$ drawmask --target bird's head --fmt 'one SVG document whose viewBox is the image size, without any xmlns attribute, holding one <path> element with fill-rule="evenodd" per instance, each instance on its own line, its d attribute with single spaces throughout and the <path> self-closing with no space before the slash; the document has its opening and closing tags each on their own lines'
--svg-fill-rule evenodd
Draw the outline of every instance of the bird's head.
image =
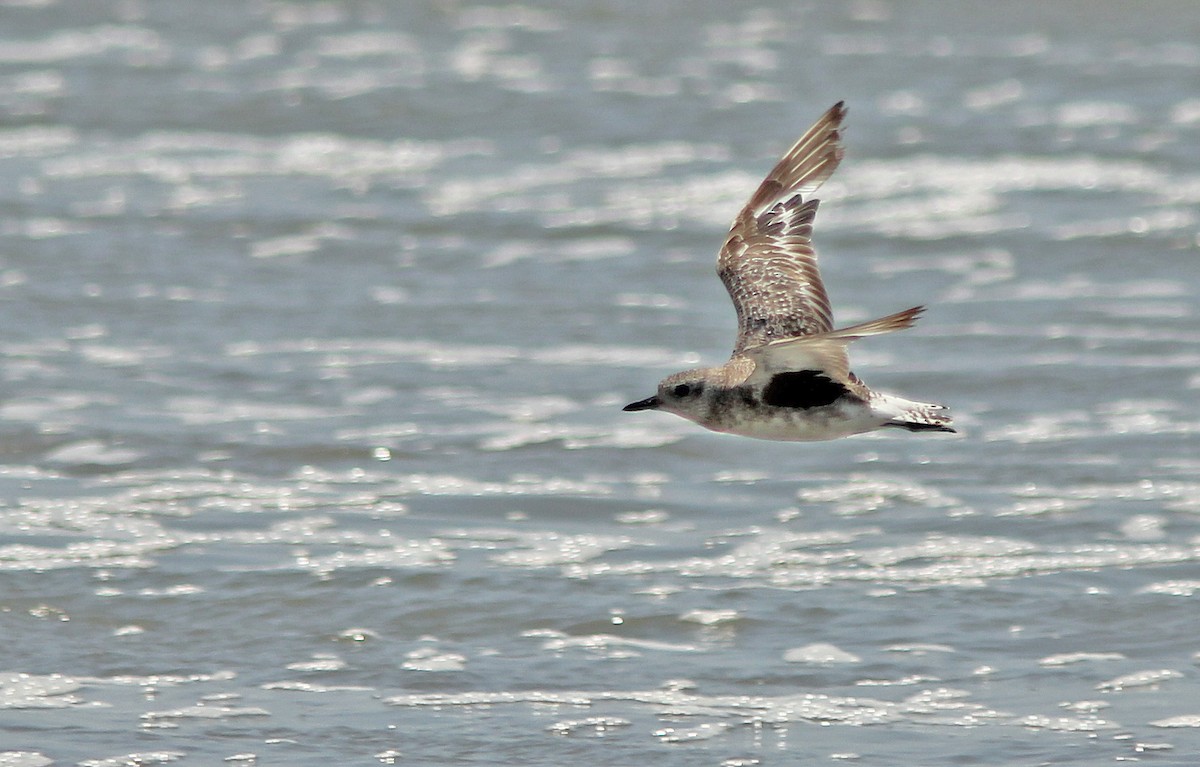
<svg viewBox="0 0 1200 767">
<path fill-rule="evenodd" d="M 710 369 L 698 369 L 681 372 L 671 375 L 661 381 L 654 396 L 626 405 L 622 410 L 631 411 L 659 409 L 674 413 L 690 420 L 699 421 L 707 410 L 705 403 L 705 391 L 711 380 Z"/>
</svg>

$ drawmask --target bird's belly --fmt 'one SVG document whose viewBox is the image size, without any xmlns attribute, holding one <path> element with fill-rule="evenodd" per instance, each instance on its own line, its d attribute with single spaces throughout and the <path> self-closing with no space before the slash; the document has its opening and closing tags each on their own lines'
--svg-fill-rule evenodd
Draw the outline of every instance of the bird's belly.
<svg viewBox="0 0 1200 767">
<path fill-rule="evenodd" d="M 725 413 L 717 422 L 706 424 L 712 430 L 754 438 L 781 441 L 814 441 L 835 439 L 878 429 L 882 422 L 865 403 L 843 399 L 826 406 L 803 409 L 765 406 Z"/>
</svg>

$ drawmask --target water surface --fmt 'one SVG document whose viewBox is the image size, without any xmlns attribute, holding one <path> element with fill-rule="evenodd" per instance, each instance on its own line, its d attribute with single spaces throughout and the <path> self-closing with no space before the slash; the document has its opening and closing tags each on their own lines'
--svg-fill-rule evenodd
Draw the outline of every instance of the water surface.
<svg viewBox="0 0 1200 767">
<path fill-rule="evenodd" d="M 1200 751 L 1197 608 L 1200 591 L 1200 301 L 1200 12 L 1191 3 L 789 3 L 212 3 L 43 0 L 0 6 L 0 637 L 0 764 L 625 764 L 1090 765 L 1127 761 L 1193 766 Z M 840 323 L 859 321 L 921 303 L 931 308 L 913 331 L 856 345 L 855 370 L 874 386 L 951 405 L 961 436 L 882 434 L 818 444 L 764 443 L 711 434 L 668 414 L 619 412 L 667 373 L 727 355 L 735 323 L 712 262 L 731 217 L 784 148 L 836 99 L 849 101 L 848 159 L 823 191 L 816 239 Z"/>
</svg>

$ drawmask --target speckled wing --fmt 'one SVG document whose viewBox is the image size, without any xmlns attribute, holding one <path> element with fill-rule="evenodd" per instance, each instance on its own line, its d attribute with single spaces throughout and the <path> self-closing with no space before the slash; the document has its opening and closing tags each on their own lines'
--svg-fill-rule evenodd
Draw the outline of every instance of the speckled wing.
<svg viewBox="0 0 1200 767">
<path fill-rule="evenodd" d="M 736 218 L 718 258 L 717 270 L 735 305 L 739 328 L 734 353 L 775 340 L 826 332 L 832 329 L 832 313 L 810 237 L 819 200 L 806 198 L 833 174 L 844 154 L 839 133 L 847 110 L 841 101 L 828 110 L 777 163 Z"/>
</svg>

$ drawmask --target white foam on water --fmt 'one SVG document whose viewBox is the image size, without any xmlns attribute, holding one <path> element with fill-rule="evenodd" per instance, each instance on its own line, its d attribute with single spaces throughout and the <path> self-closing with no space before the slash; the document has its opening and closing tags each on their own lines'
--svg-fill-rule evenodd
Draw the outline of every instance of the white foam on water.
<svg viewBox="0 0 1200 767">
<path fill-rule="evenodd" d="M 476 691 L 441 693 L 425 693 L 403 694 L 387 698 L 383 701 L 390 705 L 405 707 L 466 707 L 524 703 L 541 704 L 558 704 L 578 706 L 590 705 L 595 694 L 603 697 L 603 693 L 593 693 L 569 691 L 535 690 L 522 690 L 520 691 Z"/>
<path fill-rule="evenodd" d="M 0 767 L 48 767 L 54 763 L 53 760 L 38 752 L 34 751 L 0 751 Z"/>
<path fill-rule="evenodd" d="M 21 157 L 38 158 L 59 153 L 78 146 L 80 138 L 77 132 L 70 127 L 61 125 L 50 126 L 9 127 L 0 131 L 0 153 L 7 157 Z"/>
<path fill-rule="evenodd" d="M 506 173 L 483 179 L 450 178 L 431 185 L 425 192 L 425 203 L 432 213 L 439 216 L 461 215 L 465 213 L 494 211 L 546 213 L 545 222 L 556 227 L 585 220 L 592 224 L 628 220 L 635 210 L 625 195 L 631 195 L 638 204 L 644 200 L 631 189 L 620 187 L 612 190 L 604 207 L 572 205 L 569 212 L 555 197 L 557 188 L 573 186 L 584 178 L 595 181 L 662 177 L 664 169 L 724 157 L 729 153 L 716 146 L 678 142 L 663 142 L 654 144 L 632 144 L 618 148 L 578 149 L 563 153 L 552 162 L 541 164 L 527 164 Z M 731 216 L 738 203 L 726 206 L 725 217 Z M 744 184 L 746 196 L 753 188 L 754 180 Z M 616 213 L 608 206 L 623 205 L 621 212 Z M 663 198 L 670 198 L 670 189 L 663 189 Z M 648 212 L 652 216 L 657 215 L 653 206 Z"/>
<path fill-rule="evenodd" d="M 360 627 L 351 627 L 342 630 L 337 633 L 337 639 L 357 643 L 375 640 L 379 640 L 379 634 L 371 629 Z"/>
<path fill-rule="evenodd" d="M 115 447 L 98 440 L 84 440 L 64 445 L 46 453 L 44 459 L 50 463 L 72 465 L 118 466 L 135 463 L 144 455 L 141 451 L 125 448 Z"/>
<path fill-rule="evenodd" d="M 669 520 L 670 516 L 668 512 L 658 509 L 649 509 L 651 510 L 623 512 L 615 515 L 614 519 L 617 523 L 625 525 L 659 525 Z"/>
<path fill-rule="evenodd" d="M 320 35 L 315 41 L 318 55 L 331 58 L 352 59 L 376 57 L 408 59 L 420 55 L 420 42 L 414 36 L 397 31 L 382 31 L 372 30 L 337 34 Z"/>
<path fill-rule="evenodd" d="M 1165 528 L 1168 521 L 1163 516 L 1149 514 L 1133 515 L 1121 523 L 1119 527 L 1120 533 L 1129 540 L 1145 541 L 1164 540 L 1167 536 Z"/>
<path fill-rule="evenodd" d="M 176 687 L 188 684 L 215 682 L 226 682 L 236 678 L 237 674 L 230 670 L 222 670 L 210 673 L 202 673 L 183 675 L 160 674 L 144 675 L 120 675 L 105 677 L 81 677 L 78 681 L 93 685 L 99 685 L 125 687 L 130 686 L 148 688 Z"/>
<path fill-rule="evenodd" d="M 640 657 L 640 651 L 678 653 L 692 653 L 701 651 L 701 646 L 690 644 L 672 643 L 606 634 L 598 634 L 575 636 L 551 630 L 539 630 L 528 634 L 543 637 L 542 649 L 552 652 L 561 652 L 574 649 L 581 649 L 604 658 L 617 658 Z"/>
<path fill-rule="evenodd" d="M 551 443 L 560 443 L 564 449 L 573 450 L 599 448 L 632 449 L 656 448 L 674 444 L 686 438 L 688 430 L 686 424 L 681 425 L 673 423 L 665 427 L 658 424 L 641 426 L 633 424 L 616 426 L 607 425 L 557 424 L 501 424 L 494 429 L 500 433 L 482 440 L 479 444 L 480 449 L 491 451 L 504 451 Z"/>
<path fill-rule="evenodd" d="M 1143 587 L 1136 593 L 1149 594 L 1157 594 L 1184 597 L 1190 597 L 1200 593 L 1200 580 L 1170 580 L 1157 582 Z"/>
<path fill-rule="evenodd" d="M 575 242 L 549 244 L 530 241 L 507 241 L 499 245 L 484 255 L 482 265 L 486 268 L 494 268 L 509 265 L 518 261 L 528 259 L 546 263 L 593 260 L 628 256 L 636 251 L 636 244 L 632 239 L 624 237 L 604 237 Z"/>
<path fill-rule="evenodd" d="M 300 553 L 295 556 L 295 566 L 323 574 L 345 569 L 374 568 L 426 568 L 444 566 L 454 561 L 454 555 L 438 540 L 402 540 L 393 542 L 388 548 L 374 548 L 356 551 L 340 551 L 327 555 L 315 555 Z"/>
<path fill-rule="evenodd" d="M 959 281 L 944 292 L 940 300 L 950 303 L 973 300 L 984 286 L 1005 283 L 1017 277 L 1016 259 L 1009 251 L 995 248 L 970 253 L 936 256 L 914 256 L 879 259 L 870 264 L 871 273 L 887 278 L 902 274 L 931 272 L 951 275 Z"/>
<path fill-rule="evenodd" d="M 17 397 L 0 404 L 0 416 L 7 420 L 13 420 L 33 422 L 43 422 L 52 416 L 61 417 L 63 413 L 84 408 L 103 401 L 101 397 L 79 393 L 57 393 L 57 394 L 23 398 Z"/>
<path fill-rule="evenodd" d="M 1015 540 L 990 537 L 969 537 L 945 536 L 934 534 L 922 541 L 905 546 L 889 546 L 863 550 L 860 557 L 868 564 L 878 567 L 889 567 L 912 561 L 930 561 L 953 562 L 961 559 L 1004 558 L 1035 552 L 1037 548 L 1033 544 Z"/>
<path fill-rule="evenodd" d="M 632 722 L 627 719 L 616 717 L 599 716 L 580 719 L 573 719 L 558 721 L 546 727 L 547 731 L 557 735 L 570 736 L 582 736 L 601 737 L 618 728 L 631 726 Z"/>
<path fill-rule="evenodd" d="M 557 477 L 545 477 L 534 475 L 515 477 L 508 481 L 488 481 L 453 475 L 412 474 L 404 476 L 383 487 L 380 492 L 384 494 L 407 495 L 492 496 L 571 496 L 608 495 L 613 489 L 606 483 Z"/>
<path fill-rule="evenodd" d="M 998 82 L 968 90 L 963 95 L 963 104 L 969 109 L 983 112 L 990 111 L 998 107 L 1012 104 L 1019 101 L 1025 93 L 1025 89 L 1022 83 L 1013 77 Z"/>
<path fill-rule="evenodd" d="M 285 666 L 288 670 L 312 672 L 330 672 L 343 670 L 348 666 L 347 661 L 336 655 L 323 653 L 315 655 L 309 660 L 290 663 Z"/>
<path fill-rule="evenodd" d="M 301 255 L 318 252 L 328 240 L 351 240 L 355 237 L 350 229 L 325 223 L 321 223 L 310 228 L 307 232 L 276 237 L 250 242 L 249 256 L 262 259 Z"/>
<path fill-rule="evenodd" d="M 1167 208 L 1139 214 L 1072 222 L 1054 227 L 1052 234 L 1054 239 L 1062 241 L 1090 238 L 1108 238 L 1130 234 L 1143 235 L 1149 233 L 1169 233 L 1193 227 L 1198 219 L 1196 214 L 1188 208 Z"/>
<path fill-rule="evenodd" d="M 405 705 L 437 721 L 372 748 L 382 762 L 437 762 L 448 746 L 425 736 L 458 715 L 492 724 L 500 750 L 522 740 L 530 762 L 572 737 L 575 750 L 606 737 L 635 763 L 649 750 L 689 749 L 730 767 L 780 760 L 869 760 L 894 729 L 928 740 L 927 761 L 979 758 L 1033 729 L 1040 758 L 1172 759 L 1165 729 L 1182 759 L 1198 720 L 1186 697 L 1191 649 L 1170 658 L 1144 647 L 1134 666 L 1104 645 L 1046 644 L 1113 601 L 1133 603 L 1149 627 L 1196 595 L 1200 464 L 1181 456 L 1200 425 L 1185 395 L 1200 387 L 1200 350 L 1188 338 L 1196 282 L 1182 264 L 1195 252 L 1200 183 L 1192 157 L 1200 101 L 1185 88 L 1157 100 L 1129 94 L 1144 78 L 1179 86 L 1200 64 L 1196 41 L 1157 39 L 1113 10 L 1086 36 L 1068 23 L 1035 33 L 897 24 L 901 9 L 867 0 L 834 11 L 738 9 L 715 21 L 634 9 L 629 44 L 605 33 L 613 19 L 522 5 L 467 5 L 414 16 L 396 7 L 280 2 L 250 14 L 233 35 L 199 36 L 122 2 L 111 24 L 64 27 L 54 2 L 18 0 L 6 4 L 29 23 L 0 39 L 0 109 L 20 126 L 0 129 L 0 155 L 12 172 L 0 289 L 7 304 L 38 300 L 63 327 L 16 324 L 2 350 L 7 439 L 0 567 L 40 595 L 12 609 L 35 632 L 14 650 L 38 653 L 36 635 L 89 632 L 131 660 L 134 675 L 70 680 L 108 694 L 107 708 L 86 709 L 85 692 L 33 674 L 33 693 L 0 678 L 0 690 L 54 718 L 65 703 L 83 744 L 115 741 L 151 698 L 162 701 L 141 726 L 227 731 L 221 745 L 192 739 L 188 750 L 50 756 L 95 766 L 177 760 L 252 762 L 264 721 L 295 737 L 265 739 L 282 759 L 359 740 L 352 725 L 317 736 L 290 720 L 326 706 L 341 717 L 379 705 L 379 690 L 353 685 L 363 661 L 297 651 L 271 659 L 294 676 L 248 691 L 272 711 L 238 703 L 244 680 L 203 654 L 180 666 L 171 617 L 231 590 L 223 604 L 260 606 L 271 588 L 359 591 L 313 630 L 348 653 L 382 650 Z M 818 232 L 825 265 L 852 279 L 933 294 L 952 316 L 894 344 L 936 342 L 934 355 L 869 348 L 857 358 L 914 378 L 946 369 L 935 357 L 966 344 L 978 355 L 947 380 L 969 425 L 988 470 L 970 473 L 958 452 L 892 437 L 803 449 L 711 440 L 679 418 L 620 419 L 619 375 L 595 387 L 596 370 L 637 372 L 644 387 L 699 358 L 668 338 L 686 336 L 695 278 L 721 302 L 710 259 L 734 214 L 806 117 L 790 67 L 797 21 L 835 22 L 839 33 L 817 33 L 808 48 L 840 65 L 888 60 L 915 71 L 975 65 L 993 73 L 957 89 L 930 89 L 915 78 L 851 113 L 851 156 L 824 189 Z M 631 292 L 611 280 L 555 301 L 585 300 L 582 314 L 558 317 L 537 340 L 482 327 L 495 307 L 512 314 L 548 285 L 587 285 L 598 272 L 638 274 Z M 173 128 L 154 111 L 113 110 L 77 80 L 91 70 L 112 74 L 105 86 L 164 88 L 196 108 Z M 1073 374 L 1109 394 L 1034 397 L 970 375 L 989 354 L 1029 386 Z M 903 603 L 918 612 L 934 600 L 933 637 L 907 630 L 865 652 L 851 635 Z M 546 598 L 479 622 L 479 601 L 536 585 Z M 1051 100 L 1018 71 L 1098 74 L 1104 92 L 1057 81 Z M 833 648 L 794 646 L 809 609 L 847 611 L 820 632 Z M 455 643 L 396 644 L 395 627 L 429 619 Z M 356 622 L 417 594 L 417 610 L 377 635 Z M 1016 616 L 1062 589 L 1085 598 L 1071 612 Z M 399 134 L 375 114 L 378 99 L 413 107 Z M 439 129 L 464 114 L 453 93 L 500 122 Z M 1108 379 L 1166 382 L 1162 394 L 1143 400 Z M 460 283 L 469 301 L 459 323 L 442 323 Z M 9 750 L 0 763 L 37 767 L 50 757 Z M 208 322 L 227 346 L 214 362 L 201 337 Z M 564 104 L 581 131 L 536 112 Z M 721 128 L 705 139 L 694 117 L 706 109 Z M 652 36 L 665 54 L 651 62 L 636 45 Z M 514 396 L 490 394 L 483 381 L 495 372 Z M 800 667 L 822 654 L 861 665 Z M 112 251 L 135 281 L 102 267 Z M 778 694 L 741 696 L 747 678 Z M 786 448 L 786 463 L 761 469 L 774 447 Z M 1061 703 L 1046 690 L 1105 699 Z M 838 316 L 866 320 L 867 299 Z M 615 689 L 614 679 L 648 679 L 643 688 Z M 553 690 L 562 678 L 580 678 L 583 690 Z M 533 118 L 509 124 L 499 103 Z M 1127 253 L 1156 256 L 1133 268 L 1120 259 Z M 653 673 L 701 679 L 657 685 Z M 576 628 L 524 635 L 530 624 Z M 633 325 L 663 332 L 630 340 Z M 626 620 L 598 630 L 596 615 Z"/>
<path fill-rule="evenodd" d="M 469 31 L 449 55 L 450 68 L 454 75 L 466 82 L 485 82 L 501 89 L 527 93 L 543 93 L 557 90 L 559 86 L 553 78 L 547 75 L 541 58 L 537 54 L 512 52 L 512 36 L 505 31 L 487 29 Z"/>
<path fill-rule="evenodd" d="M 120 346 L 92 343 L 79 346 L 79 352 L 84 359 L 97 365 L 122 368 L 140 366 L 171 359 L 176 355 L 170 348 L 159 345 L 140 344 L 136 346 Z"/>
<path fill-rule="evenodd" d="M 1051 548 L 1017 540 L 988 537 L 948 536 L 933 533 L 910 545 L 827 549 L 830 544 L 851 542 L 880 533 L 872 531 L 797 534 L 763 529 L 725 553 L 666 560 L 644 559 L 615 563 L 599 562 L 568 565 L 563 572 L 570 577 L 609 577 L 669 573 L 690 578 L 741 579 L 782 588 L 812 588 L 842 582 L 907 585 L 979 586 L 991 579 L 1016 577 L 1024 575 L 1172 564 L 1200 561 L 1200 550 L 1188 545 L 1117 543 L 1087 544 Z"/>
<path fill-rule="evenodd" d="M 1055 108 L 1054 122 L 1060 126 L 1074 128 L 1107 125 L 1122 125 L 1137 124 L 1141 119 L 1136 109 L 1125 103 L 1106 101 L 1077 101 L 1060 104 Z"/>
<path fill-rule="evenodd" d="M 162 720 L 193 719 L 221 720 L 247 717 L 263 717 L 270 716 L 270 712 L 260 707 L 245 707 L 218 705 L 209 705 L 205 703 L 199 703 L 195 705 L 160 711 L 145 712 L 141 716 L 142 721 L 151 722 Z"/>
<path fill-rule="evenodd" d="M 618 564 L 600 563 L 593 565 L 577 565 L 566 568 L 565 573 L 573 577 L 587 577 L 603 575 L 636 575 L 673 572 L 688 577 L 712 576 L 736 578 L 762 577 L 785 563 L 798 567 L 846 559 L 846 553 L 842 551 L 828 552 L 821 550 L 826 546 L 851 542 L 866 534 L 862 531 L 816 531 L 799 533 L 776 529 L 756 530 L 748 539 L 740 542 L 730 552 L 709 557 L 699 556 L 663 561 L 653 560 L 631 561 Z"/>
<path fill-rule="evenodd" d="M 298 680 L 280 680 L 282 681 L 264 683 L 260 687 L 265 690 L 278 690 L 288 692 L 299 692 L 317 694 L 323 694 L 343 692 L 373 692 L 375 688 L 352 685 L 330 685 Z"/>
<path fill-rule="evenodd" d="M 862 663 L 862 658 L 828 643 L 815 643 L 800 647 L 792 648 L 783 653 L 783 660 L 790 663 L 796 663 L 817 665 L 853 664 Z"/>
<path fill-rule="evenodd" d="M 854 681 L 856 686 L 873 687 L 907 686 L 924 685 L 932 684 L 942 682 L 940 678 L 924 675 L 911 675 L 894 679 L 863 679 Z"/>
<path fill-rule="evenodd" d="M 1120 676 L 1097 684 L 1095 689 L 1103 691 L 1120 692 L 1129 689 L 1137 688 L 1156 687 L 1170 680 L 1184 677 L 1181 672 L 1170 669 L 1150 669 Z"/>
<path fill-rule="evenodd" d="M 1123 660 L 1127 657 L 1119 652 L 1083 652 L 1066 653 L 1047 656 L 1039 660 L 1039 664 L 1043 666 L 1054 667 L 1071 665 L 1086 662 L 1097 662 Z"/>
<path fill-rule="evenodd" d="M 173 586 L 162 588 L 155 588 L 149 587 L 141 589 L 137 592 L 139 596 L 164 597 L 190 596 L 205 593 L 206 588 L 193 584 L 178 584 Z"/>
<path fill-rule="evenodd" d="M 61 30 L 37 40 L 0 40 L 0 62 L 12 64 L 39 64 L 66 63 L 75 60 L 96 57 L 109 52 L 152 54 L 159 55 L 170 51 L 166 41 L 154 30 L 141 26 L 112 24 L 83 28 Z"/>
<path fill-rule="evenodd" d="M 694 609 L 679 616 L 680 621 L 695 623 L 704 626 L 712 626 L 735 622 L 741 617 L 736 609 Z"/>
<path fill-rule="evenodd" d="M 1015 718 L 968 701 L 966 692 L 938 688 L 919 691 L 896 703 L 867 698 L 846 698 L 810 693 L 780 696 L 719 696 L 701 695 L 679 690 L 568 692 L 529 691 L 416 694 L 397 696 L 387 699 L 388 704 L 402 706 L 463 706 L 553 702 L 584 706 L 596 706 L 613 701 L 624 701 L 650 705 L 663 714 L 677 716 L 721 716 L 733 720 L 722 724 L 782 724 L 796 722 L 857 726 L 907 721 L 964 726 L 974 726 L 989 723 L 1015 723 Z"/>
<path fill-rule="evenodd" d="M 986 294 L 987 299 L 1017 302 L 1052 302 L 1067 299 L 1092 299 L 1106 304 L 1115 301 L 1141 301 L 1159 299 L 1172 299 L 1188 295 L 1187 284 L 1175 279 L 1159 278 L 1147 279 L 1129 278 L 1110 283 L 1099 282 L 1091 276 L 1080 274 L 1069 274 L 1056 281 L 1030 279 L 989 287 Z M 1071 338 L 1089 339 L 1095 342 L 1119 340 L 1172 341 L 1170 332 L 1147 327 L 1131 327 L 1127 324 L 1073 323 L 1055 323 L 1050 325 L 1030 327 L 1017 332 L 1054 339 Z"/>
<path fill-rule="evenodd" d="M 1022 717 L 1018 723 L 1023 727 L 1036 730 L 1045 730 L 1061 732 L 1094 732 L 1118 729 L 1119 725 L 1112 722 L 1088 716 L 1082 717 L 1055 717 L 1035 714 Z"/>
<path fill-rule="evenodd" d="M 770 473 L 755 469 L 740 469 L 738 470 L 722 470 L 714 474 L 712 478 L 714 482 L 725 483 L 741 483 L 752 484 L 759 481 L 770 479 Z"/>
<path fill-rule="evenodd" d="M 17 672 L 1 672 L 0 677 L 0 709 L 31 709 L 64 708 L 85 704 L 82 699 L 72 694 L 80 690 L 83 686 L 78 680 L 57 674 L 39 675 Z"/>
<path fill-rule="evenodd" d="M 431 672 L 461 671 L 466 669 L 467 658 L 463 654 L 442 651 L 434 647 L 423 647 L 406 653 L 402 668 L 412 671 Z"/>
<path fill-rule="evenodd" d="M 38 546 L 25 544 L 11 544 L 0 547 L 0 570 L 15 571 L 38 571 L 79 567 L 124 569 L 129 568 L 149 568 L 152 564 L 149 554 L 174 546 L 174 544 L 160 541 L 127 543 L 108 540 L 91 540 L 71 543 L 63 547 Z"/>
<path fill-rule="evenodd" d="M 609 56 L 592 58 L 588 66 L 588 80 L 592 90 L 603 93 L 621 93 L 648 98 L 667 98 L 678 94 L 683 86 L 680 78 L 676 75 L 650 76 L 638 73 L 635 65 L 631 60 Z"/>
<path fill-rule="evenodd" d="M 242 402 L 196 396 L 171 398 L 165 403 L 168 414 L 191 426 L 244 422 L 305 421 L 338 419 L 346 416 L 349 412 L 326 407 L 246 401 Z"/>
<path fill-rule="evenodd" d="M 1200 728 L 1200 714 L 1183 714 L 1164 718 L 1149 722 L 1150 726 L 1162 728 Z"/>
<path fill-rule="evenodd" d="M 560 32 L 569 22 L 562 14 L 555 11 L 523 5 L 506 5 L 502 6 L 474 5 L 454 9 L 455 25 L 462 29 L 519 29 L 543 33 Z"/>
<path fill-rule="evenodd" d="M 1053 442 L 1076 442 L 1101 439 L 1117 435 L 1158 434 L 1192 434 L 1200 432 L 1200 422 L 1190 419 L 1180 411 L 1177 405 L 1165 406 L 1159 413 L 1154 403 L 1147 403 L 1144 410 L 1136 414 L 1071 410 L 1053 414 L 1036 414 L 1023 421 L 988 429 L 985 438 L 990 441 L 1006 441 L 1022 444 Z"/>
<path fill-rule="evenodd" d="M 540 395 L 516 396 L 501 398 L 478 390 L 455 388 L 440 388 L 421 391 L 422 396 L 455 409 L 466 409 L 496 415 L 504 416 L 516 422 L 534 422 L 563 415 L 580 409 L 579 403 L 566 397 L 553 395 Z"/>
<path fill-rule="evenodd" d="M 650 367 L 670 367 L 696 364 L 700 359 L 693 353 L 668 350 L 659 348 L 600 345 L 568 345 L 533 349 L 527 353 L 526 358 L 536 363 L 551 365 L 619 367 L 643 368 Z"/>
<path fill-rule="evenodd" d="M 1084 701 L 1065 702 L 1061 703 L 1060 707 L 1067 710 L 1079 713 L 1086 713 L 1093 714 L 1111 707 L 1111 703 L 1099 700 L 1082 700 Z"/>
<path fill-rule="evenodd" d="M 480 139 L 423 142 L 409 139 L 380 141 L 330 134 L 297 134 L 266 139 L 245 134 L 157 132 L 126 139 L 90 140 L 87 149 L 46 159 L 42 167 L 42 176 L 49 180 L 144 178 L 174 187 L 199 181 L 230 180 L 276 176 L 316 178 L 338 183 L 354 179 L 401 179 L 419 177 L 449 159 L 490 153 L 494 150 L 487 141 Z M 34 143 L 27 151 L 46 153 L 47 145 L 54 146 L 54 140 Z M 57 142 L 62 149 L 69 146 L 61 136 Z"/>
<path fill-rule="evenodd" d="M 590 344 L 551 345 L 524 349 L 508 346 L 470 345 L 428 340 L 310 339 L 305 341 L 272 343 L 244 342 L 227 345 L 226 355 L 237 358 L 250 358 L 280 355 L 297 355 L 314 359 L 319 367 L 335 369 L 353 369 L 359 367 L 404 362 L 415 362 L 432 368 L 493 367 L 509 364 L 538 364 L 558 366 L 602 366 L 640 368 L 653 367 L 670 368 L 696 364 L 699 358 L 693 353 L 654 347 Z"/>
<path fill-rule="evenodd" d="M 872 512 L 901 503 L 938 509 L 958 506 L 960 501 L 933 487 L 909 478 L 854 473 L 837 483 L 820 487 L 800 489 L 796 497 L 804 504 L 833 504 L 835 513 L 848 516 Z"/>
<path fill-rule="evenodd" d="M 900 653 L 907 654 L 919 657 L 927 655 L 931 653 L 952 653 L 957 652 L 955 648 L 944 644 L 928 643 L 912 643 L 910 644 L 898 644 L 886 646 L 882 649 L 886 652 Z"/>
<path fill-rule="evenodd" d="M 1032 483 L 1011 489 L 1014 495 L 1034 498 L 1049 497 L 1060 497 L 1072 501 L 1103 501 L 1158 502 L 1168 503 L 1189 500 L 1200 496 L 1200 482 L 1189 479 L 1153 479 L 1149 478 L 1127 481 L 1097 482 L 1085 482 L 1053 487 Z"/>
<path fill-rule="evenodd" d="M 646 308 L 668 310 L 677 310 L 686 308 L 688 304 L 686 300 L 680 297 L 659 293 L 648 294 L 642 293 L 627 292 L 618 294 L 613 301 L 617 306 L 629 308 Z"/>
<path fill-rule="evenodd" d="M 79 762 L 79 767 L 128 767 L 133 764 L 139 767 L 143 765 L 166 764 L 187 757 L 187 752 L 162 750 L 162 751 L 134 752 L 106 758 L 86 760 Z"/>
<path fill-rule="evenodd" d="M 628 549 L 635 545 L 635 541 L 627 536 L 592 534 L 566 534 L 551 531 L 547 532 L 519 532 L 513 535 L 512 549 L 492 556 L 491 560 L 497 564 L 523 568 L 537 568 L 581 563 L 596 559 L 610 552 Z"/>
<path fill-rule="evenodd" d="M 674 743 L 697 742 L 713 739 L 727 731 L 733 725 L 723 722 L 710 722 L 687 728 L 665 727 L 654 731 L 653 735 L 664 743 Z"/>
</svg>

